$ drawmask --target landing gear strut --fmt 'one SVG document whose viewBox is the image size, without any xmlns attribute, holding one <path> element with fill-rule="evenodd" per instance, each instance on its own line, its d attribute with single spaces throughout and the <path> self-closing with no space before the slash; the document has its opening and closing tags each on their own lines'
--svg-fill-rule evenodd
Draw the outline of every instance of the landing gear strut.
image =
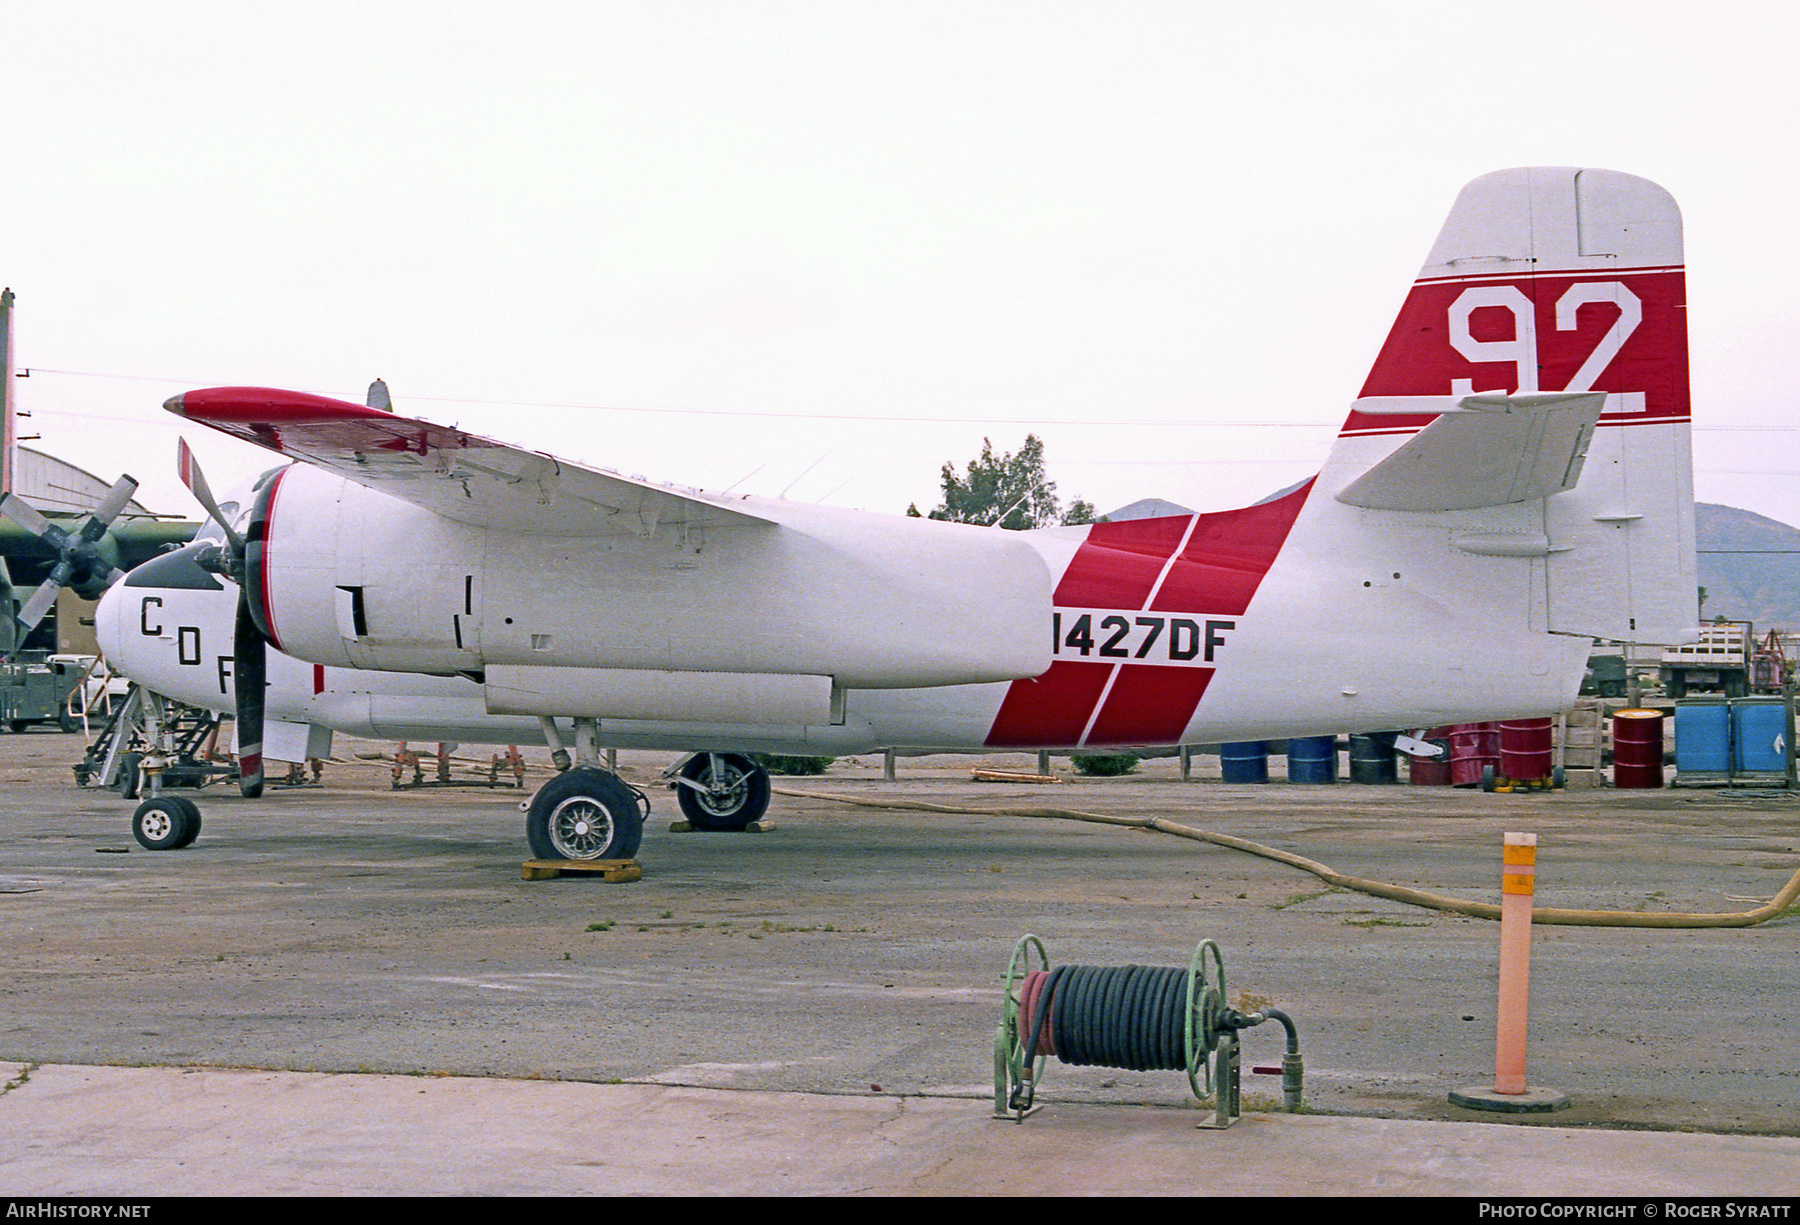
<svg viewBox="0 0 1800 1225">
<path fill-rule="evenodd" d="M 143 848 L 154 851 L 182 849 L 192 844 L 201 832 L 202 820 L 198 805 L 186 798 L 162 793 L 179 776 L 186 782 L 187 775 L 178 769 L 191 746 L 181 738 L 182 708 L 166 709 L 163 697 L 136 687 L 109 729 L 112 739 L 105 761 L 119 770 L 117 786 L 126 798 L 146 797 L 132 814 L 132 835 Z M 140 720 L 144 751 L 120 752 L 132 735 L 127 722 L 120 719 L 128 714 Z"/>
<path fill-rule="evenodd" d="M 535 858 L 585 861 L 633 858 L 637 854 L 650 804 L 645 796 L 599 764 L 597 720 L 575 719 L 575 747 L 577 763 L 545 783 L 526 805 L 528 840 Z M 551 719 L 541 719 L 560 765 L 568 760 Z"/>
</svg>

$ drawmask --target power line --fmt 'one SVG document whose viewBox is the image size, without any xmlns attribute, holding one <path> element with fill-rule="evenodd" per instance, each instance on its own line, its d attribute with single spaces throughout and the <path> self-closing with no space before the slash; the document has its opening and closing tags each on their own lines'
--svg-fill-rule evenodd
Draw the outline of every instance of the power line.
<svg viewBox="0 0 1800 1225">
<path fill-rule="evenodd" d="M 963 416 L 948 417 L 905 414 L 801 412 L 685 407 L 633 407 L 624 405 L 443 396 L 411 395 L 404 398 L 424 403 L 442 403 L 514 408 L 538 408 L 579 411 L 804 420 L 835 420 L 871 422 L 1020 425 L 1041 428 L 1056 426 L 1104 427 L 1156 427 L 1283 428 L 1330 430 L 1341 427 L 1340 421 L 1147 419 L 1114 418 L 1053 420 L 1044 418 Z M 203 380 L 28 367 L 18 372 L 18 377 L 43 374 L 157 383 L 189 387 L 216 385 Z M 1749 432 L 1800 433 L 1800 426 L 1693 425 L 1694 432 Z M 97 416 L 92 419 L 123 419 Z M 338 395 L 353 399 L 347 392 Z"/>
</svg>

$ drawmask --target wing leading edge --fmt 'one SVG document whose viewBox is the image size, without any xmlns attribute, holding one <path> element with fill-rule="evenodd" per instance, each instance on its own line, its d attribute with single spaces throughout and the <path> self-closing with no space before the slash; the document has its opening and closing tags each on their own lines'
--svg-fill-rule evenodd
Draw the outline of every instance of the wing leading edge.
<svg viewBox="0 0 1800 1225">
<path fill-rule="evenodd" d="M 489 528 L 554 535 L 651 535 L 660 527 L 698 528 L 772 522 L 703 492 L 659 486 L 391 412 L 307 393 L 248 387 L 222 387 L 188 392 L 164 402 L 169 411 L 456 521 Z"/>
</svg>

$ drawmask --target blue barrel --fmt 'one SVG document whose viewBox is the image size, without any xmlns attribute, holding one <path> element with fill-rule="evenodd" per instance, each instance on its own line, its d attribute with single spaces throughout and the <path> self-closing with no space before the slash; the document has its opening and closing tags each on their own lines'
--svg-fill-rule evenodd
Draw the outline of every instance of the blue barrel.
<svg viewBox="0 0 1800 1225">
<path fill-rule="evenodd" d="M 1225 743 L 1220 746 L 1221 765 L 1223 781 L 1229 783 L 1264 783 L 1268 782 L 1267 746 L 1265 741 Z"/>
<path fill-rule="evenodd" d="M 1738 699 L 1731 702 L 1733 772 L 1785 775 L 1787 767 L 1785 736 L 1786 714 L 1783 698 L 1771 697 Z"/>
<path fill-rule="evenodd" d="M 1683 700 L 1676 703 L 1674 727 L 1677 774 L 1727 776 L 1731 768 L 1730 733 L 1730 709 L 1724 700 Z"/>
<path fill-rule="evenodd" d="M 1288 765 L 1287 777 L 1290 783 L 1332 783 L 1336 781 L 1337 752 L 1335 735 L 1293 738 L 1288 741 L 1287 761 Z"/>
</svg>

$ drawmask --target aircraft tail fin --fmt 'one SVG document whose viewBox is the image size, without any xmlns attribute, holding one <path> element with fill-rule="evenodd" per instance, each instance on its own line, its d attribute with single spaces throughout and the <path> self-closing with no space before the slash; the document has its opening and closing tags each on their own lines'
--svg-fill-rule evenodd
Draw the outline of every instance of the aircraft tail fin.
<svg viewBox="0 0 1800 1225">
<path fill-rule="evenodd" d="M 1598 169 L 1524 168 L 1488 174 L 1465 186 L 1394 323 L 1320 479 L 1320 492 L 1367 511 L 1450 515 L 1451 538 L 1466 552 L 1541 557 L 1540 622 L 1553 632 L 1647 642 L 1676 640 L 1697 619 L 1685 286 L 1680 213 L 1669 193 L 1644 178 Z"/>
</svg>

